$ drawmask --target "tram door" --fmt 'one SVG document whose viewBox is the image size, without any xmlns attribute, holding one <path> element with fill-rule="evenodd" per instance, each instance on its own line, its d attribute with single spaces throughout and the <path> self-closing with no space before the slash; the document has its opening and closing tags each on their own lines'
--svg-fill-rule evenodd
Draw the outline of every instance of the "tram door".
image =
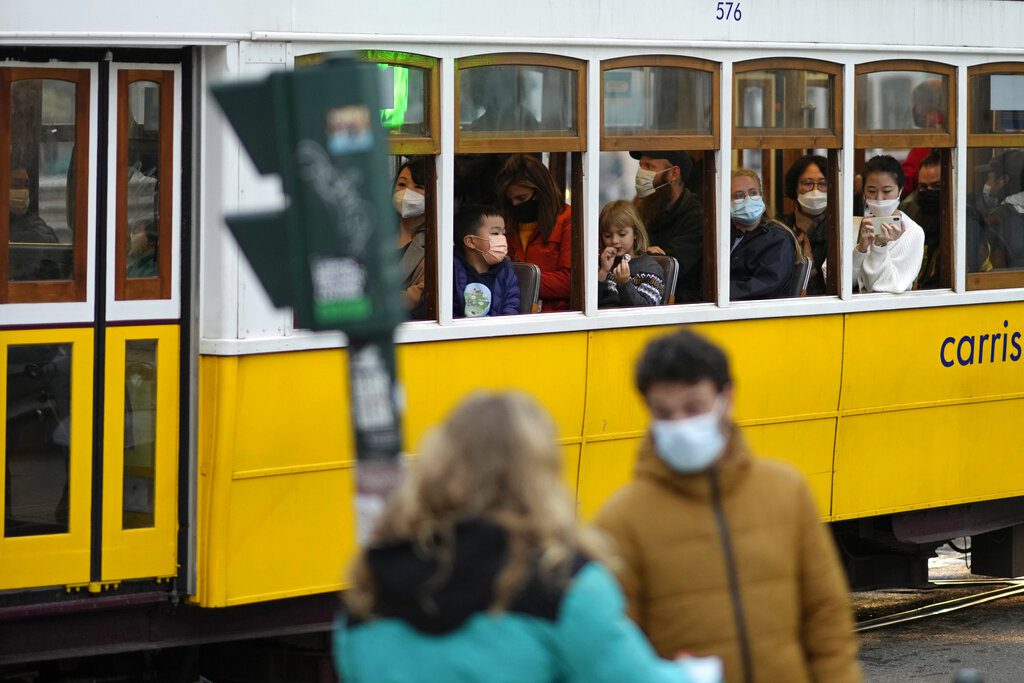
<svg viewBox="0 0 1024 683">
<path fill-rule="evenodd" d="M 181 286 L 180 172 L 181 166 L 181 64 L 51 63 L 0 67 L 0 185 L 10 189 L 0 194 L 0 365 L 5 371 L 0 398 L 6 414 L 0 434 L 3 524 L 0 537 L 0 590 L 55 586 L 101 588 L 125 580 L 171 577 L 177 574 Z"/>
</svg>

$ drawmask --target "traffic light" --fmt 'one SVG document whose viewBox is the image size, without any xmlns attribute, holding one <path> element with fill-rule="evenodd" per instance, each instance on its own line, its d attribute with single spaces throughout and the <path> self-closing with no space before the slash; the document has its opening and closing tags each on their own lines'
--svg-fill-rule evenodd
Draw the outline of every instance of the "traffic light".
<svg viewBox="0 0 1024 683">
<path fill-rule="evenodd" d="M 293 307 L 297 326 L 314 330 L 339 329 L 354 337 L 390 336 L 394 326 L 405 319 L 395 253 L 397 218 L 391 207 L 391 185 L 387 162 L 387 135 L 380 123 L 380 78 L 377 66 L 345 57 L 336 57 L 316 66 L 290 72 L 276 72 L 259 81 L 220 84 L 211 90 L 261 174 L 279 174 L 288 202 L 280 211 L 226 217 L 226 222 L 276 307 Z"/>
</svg>

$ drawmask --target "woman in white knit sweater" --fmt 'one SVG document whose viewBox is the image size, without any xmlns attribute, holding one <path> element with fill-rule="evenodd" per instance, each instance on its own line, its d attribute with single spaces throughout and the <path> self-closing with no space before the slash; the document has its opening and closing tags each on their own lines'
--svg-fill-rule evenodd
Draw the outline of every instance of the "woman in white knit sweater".
<svg viewBox="0 0 1024 683">
<path fill-rule="evenodd" d="M 881 155 L 868 160 L 863 169 L 863 195 L 867 209 L 859 229 L 858 242 L 853 253 L 853 273 L 860 292 L 878 292 L 901 293 L 911 289 L 921 269 L 925 239 L 923 229 L 903 212 L 897 210 L 905 178 L 901 163 L 891 156 Z M 898 220 L 882 221 L 876 235 L 875 221 L 897 215 Z"/>
</svg>

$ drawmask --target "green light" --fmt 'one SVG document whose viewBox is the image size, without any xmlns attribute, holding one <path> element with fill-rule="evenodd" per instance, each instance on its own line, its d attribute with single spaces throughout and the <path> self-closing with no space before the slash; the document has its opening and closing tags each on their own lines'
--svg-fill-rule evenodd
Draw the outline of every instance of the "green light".
<svg viewBox="0 0 1024 683">
<path fill-rule="evenodd" d="M 405 122 L 405 118 L 408 107 L 409 91 L 409 71 L 408 67 L 394 66 L 387 64 L 377 65 L 383 70 L 391 70 L 393 81 L 393 108 L 381 108 L 381 123 L 387 130 L 401 129 Z"/>
</svg>

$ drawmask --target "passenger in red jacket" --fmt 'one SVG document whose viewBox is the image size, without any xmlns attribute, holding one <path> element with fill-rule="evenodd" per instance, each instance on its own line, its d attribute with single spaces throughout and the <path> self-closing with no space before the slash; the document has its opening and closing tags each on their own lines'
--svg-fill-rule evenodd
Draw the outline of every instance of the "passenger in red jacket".
<svg viewBox="0 0 1024 683">
<path fill-rule="evenodd" d="M 543 312 L 568 310 L 571 285 L 571 212 L 548 170 L 538 158 L 524 154 L 513 154 L 507 159 L 497 177 L 496 184 L 504 213 L 510 258 L 516 262 L 534 263 L 541 270 L 540 297 Z"/>
</svg>

